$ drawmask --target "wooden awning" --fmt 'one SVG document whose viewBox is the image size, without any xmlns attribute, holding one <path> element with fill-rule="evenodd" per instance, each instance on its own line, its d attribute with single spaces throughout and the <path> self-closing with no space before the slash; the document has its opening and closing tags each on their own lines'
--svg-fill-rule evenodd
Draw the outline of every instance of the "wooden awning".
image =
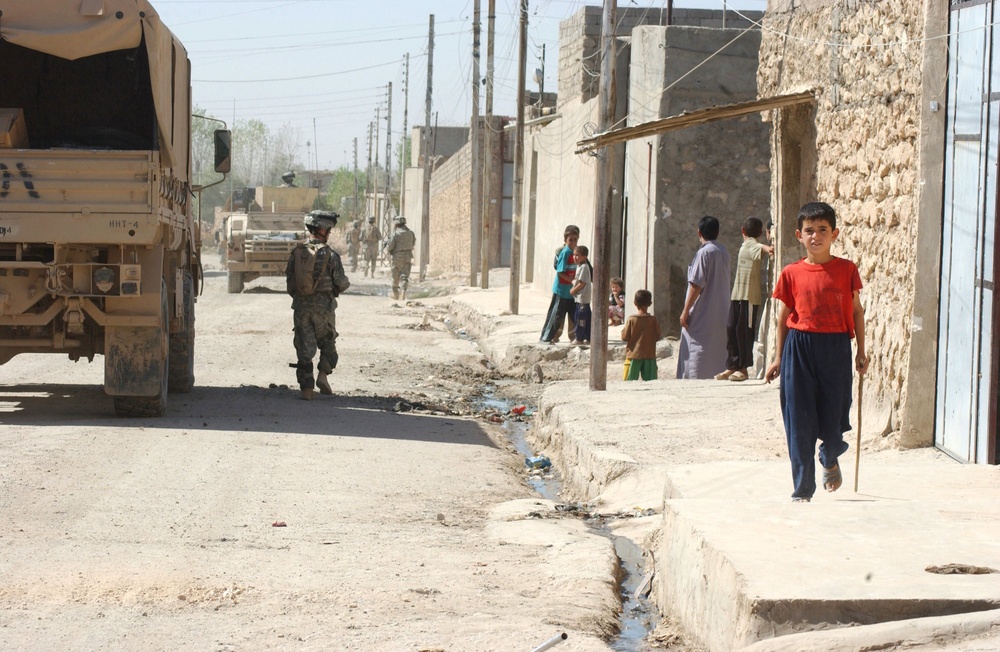
<svg viewBox="0 0 1000 652">
<path fill-rule="evenodd" d="M 813 102 L 815 98 L 811 91 L 800 93 L 768 97 L 752 101 L 710 107 L 685 112 L 681 114 L 607 132 L 579 141 L 575 153 L 583 153 L 607 146 L 655 135 L 692 126 L 793 105 Z"/>
</svg>

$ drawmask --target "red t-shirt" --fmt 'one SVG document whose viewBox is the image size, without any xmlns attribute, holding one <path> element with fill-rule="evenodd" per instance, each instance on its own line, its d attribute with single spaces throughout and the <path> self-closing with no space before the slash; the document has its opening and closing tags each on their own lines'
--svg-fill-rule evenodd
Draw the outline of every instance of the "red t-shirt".
<svg viewBox="0 0 1000 652">
<path fill-rule="evenodd" d="M 853 293 L 863 288 L 857 266 L 851 261 L 835 257 L 829 262 L 821 265 L 805 263 L 805 259 L 789 265 L 782 270 L 772 296 L 782 301 L 791 310 L 786 326 L 800 331 L 822 333 L 847 333 L 853 338 L 855 334 L 853 311 Z"/>
</svg>

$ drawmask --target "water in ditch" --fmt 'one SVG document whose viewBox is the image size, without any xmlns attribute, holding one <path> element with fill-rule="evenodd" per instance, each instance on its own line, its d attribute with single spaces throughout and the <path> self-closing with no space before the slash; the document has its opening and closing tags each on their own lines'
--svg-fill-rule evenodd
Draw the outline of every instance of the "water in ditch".
<svg viewBox="0 0 1000 652">
<path fill-rule="evenodd" d="M 614 534 L 608 524 L 609 516 L 588 517 L 587 522 L 593 531 L 609 538 L 613 544 L 620 563 L 622 578 L 620 584 L 622 607 L 619 624 L 620 630 L 617 636 L 609 642 L 610 648 L 618 652 L 644 652 L 650 649 L 646 637 L 656 626 L 659 620 L 658 610 L 648 599 L 650 579 L 641 548 L 628 538 Z M 544 472 L 529 472 L 527 482 L 540 497 L 557 502 L 561 491 L 561 480 L 555 469 L 549 469 Z M 503 421 L 501 428 L 518 454 L 524 458 L 531 458 L 537 456 L 525 438 L 530 425 L 528 421 L 508 418 Z M 488 388 L 479 402 L 481 409 L 498 414 L 509 415 L 514 405 L 511 401 L 493 396 L 492 389 Z M 575 510 L 579 506 L 567 506 Z"/>
</svg>

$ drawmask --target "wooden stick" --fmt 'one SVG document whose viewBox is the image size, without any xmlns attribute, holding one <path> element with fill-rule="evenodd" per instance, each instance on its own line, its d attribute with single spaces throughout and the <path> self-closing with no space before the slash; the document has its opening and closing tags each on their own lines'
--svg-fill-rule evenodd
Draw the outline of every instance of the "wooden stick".
<svg viewBox="0 0 1000 652">
<path fill-rule="evenodd" d="M 856 444 L 855 476 L 854 477 L 854 492 L 857 493 L 859 484 L 859 472 L 861 448 L 862 414 L 862 408 L 863 386 L 864 375 L 859 375 L 857 409 Z"/>
</svg>

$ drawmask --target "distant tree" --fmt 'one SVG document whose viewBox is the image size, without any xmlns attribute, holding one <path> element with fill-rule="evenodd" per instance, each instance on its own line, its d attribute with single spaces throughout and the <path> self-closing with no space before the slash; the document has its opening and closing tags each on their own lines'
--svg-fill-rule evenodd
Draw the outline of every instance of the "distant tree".
<svg viewBox="0 0 1000 652">
<path fill-rule="evenodd" d="M 338 212 L 343 216 L 345 223 L 361 217 L 362 209 L 364 205 L 364 196 L 366 181 L 366 176 L 363 170 L 358 171 L 358 200 L 359 206 L 354 207 L 355 179 L 353 170 L 343 166 L 333 171 L 333 177 L 326 189 L 324 196 L 328 208 Z"/>
</svg>

